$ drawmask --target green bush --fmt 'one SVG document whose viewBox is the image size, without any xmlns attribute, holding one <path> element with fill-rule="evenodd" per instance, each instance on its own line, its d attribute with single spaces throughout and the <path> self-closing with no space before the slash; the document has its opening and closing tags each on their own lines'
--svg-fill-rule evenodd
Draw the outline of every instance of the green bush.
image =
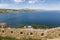
<svg viewBox="0 0 60 40">
<path fill-rule="evenodd" d="M 45 29 L 56 28 L 58 26 L 51 26 L 43 25 L 31 24 L 32 28 L 39 29 L 37 28 Z M 18 24 L 18 28 L 24 28 L 24 24 L 20 24 L 19 26 Z M 27 24 L 26 26 L 28 26 Z"/>
<path fill-rule="evenodd" d="M 9 37 L 1 37 L 0 35 L 0 40 L 17 40 L 17 39 Z"/>
<path fill-rule="evenodd" d="M 30 25 L 34 28 L 38 28 L 45 29 L 56 28 L 58 26 L 52 26 L 40 25 L 32 24 Z"/>
<path fill-rule="evenodd" d="M 23 28 L 24 26 L 24 24 L 20 24 L 19 26 L 18 24 L 18 28 Z"/>
</svg>

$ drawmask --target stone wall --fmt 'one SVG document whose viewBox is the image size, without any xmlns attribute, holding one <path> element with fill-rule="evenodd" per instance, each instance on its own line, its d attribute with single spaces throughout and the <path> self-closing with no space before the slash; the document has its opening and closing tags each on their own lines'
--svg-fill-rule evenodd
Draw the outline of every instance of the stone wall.
<svg viewBox="0 0 60 40">
<path fill-rule="evenodd" d="M 24 29 L 18 28 L 0 28 L 0 36 L 5 37 L 7 36 L 12 37 L 17 39 L 21 39 L 26 38 L 27 39 L 28 38 L 37 39 L 44 40 L 56 38 L 60 37 L 60 28 L 56 28 L 48 29 L 36 29 L 24 28 L 26 29 L 22 28 Z"/>
</svg>

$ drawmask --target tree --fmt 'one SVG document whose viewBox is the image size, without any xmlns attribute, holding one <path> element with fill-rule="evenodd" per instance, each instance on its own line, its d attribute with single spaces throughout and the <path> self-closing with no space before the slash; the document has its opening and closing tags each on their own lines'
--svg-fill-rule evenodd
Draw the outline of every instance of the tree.
<svg viewBox="0 0 60 40">
<path fill-rule="evenodd" d="M 48 26 L 49 30 L 51 28 L 56 28 L 56 26 Z"/>
<path fill-rule="evenodd" d="M 24 26 L 24 24 L 20 24 L 19 26 L 18 24 L 18 28 L 23 28 Z"/>
<path fill-rule="evenodd" d="M 31 24 L 32 27 L 36 29 L 37 27 L 37 25 L 35 24 Z"/>
</svg>

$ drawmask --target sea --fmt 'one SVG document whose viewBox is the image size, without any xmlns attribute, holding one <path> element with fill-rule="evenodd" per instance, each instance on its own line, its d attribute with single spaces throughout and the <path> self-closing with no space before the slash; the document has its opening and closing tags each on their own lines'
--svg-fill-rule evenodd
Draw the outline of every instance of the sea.
<svg viewBox="0 0 60 40">
<path fill-rule="evenodd" d="M 57 10 L 53 11 L 43 11 L 31 12 L 17 12 L 5 13 L 1 13 L 0 16 L 0 23 L 5 22 L 3 23 L 7 23 L 10 27 L 16 27 L 21 24 L 28 25 L 34 24 L 41 25 L 56 26 L 60 26 L 60 11 L 55 11 Z"/>
</svg>

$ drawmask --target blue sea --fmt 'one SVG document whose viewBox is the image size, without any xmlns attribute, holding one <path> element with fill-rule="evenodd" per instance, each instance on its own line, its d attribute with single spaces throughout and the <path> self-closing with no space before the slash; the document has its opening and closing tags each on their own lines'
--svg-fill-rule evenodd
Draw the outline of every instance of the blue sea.
<svg viewBox="0 0 60 40">
<path fill-rule="evenodd" d="M 11 27 L 16 27 L 20 24 L 30 25 L 33 24 L 45 25 L 56 26 L 60 26 L 60 11 L 39 11 L 37 12 L 16 12 L 8 13 L 0 14 L 0 22 L 4 22 L 9 23 L 7 24 Z"/>
</svg>

